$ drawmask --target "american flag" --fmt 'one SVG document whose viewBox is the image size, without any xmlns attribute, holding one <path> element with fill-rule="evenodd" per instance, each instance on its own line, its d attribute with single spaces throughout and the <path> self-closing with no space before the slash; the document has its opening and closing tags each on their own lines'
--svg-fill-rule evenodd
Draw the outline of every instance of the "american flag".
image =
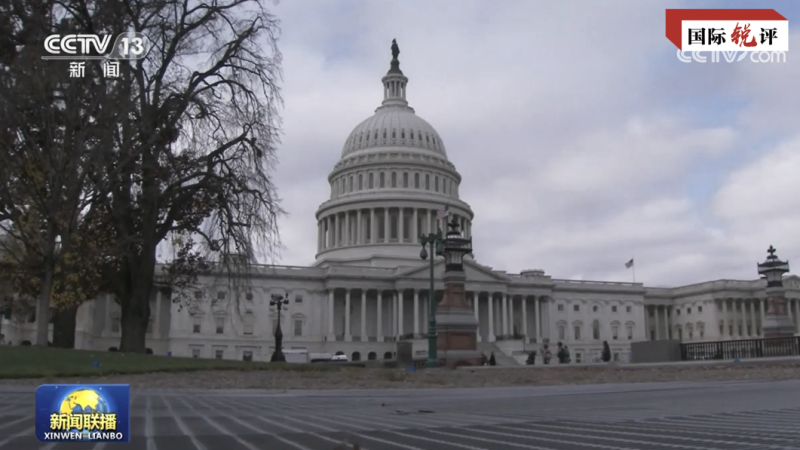
<svg viewBox="0 0 800 450">
<path fill-rule="evenodd" d="M 445 206 L 444 208 L 437 211 L 437 220 L 440 220 L 445 218 L 449 216 L 449 207 Z"/>
</svg>

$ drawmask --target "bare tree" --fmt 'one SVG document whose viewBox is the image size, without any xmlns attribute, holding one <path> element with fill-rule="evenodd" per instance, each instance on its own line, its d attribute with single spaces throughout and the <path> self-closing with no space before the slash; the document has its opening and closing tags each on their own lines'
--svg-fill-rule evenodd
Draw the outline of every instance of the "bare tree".
<svg viewBox="0 0 800 450">
<path fill-rule="evenodd" d="M 35 276 L 37 297 L 36 345 L 47 345 L 51 300 L 58 262 L 58 250 L 70 246 L 86 209 L 93 199 L 87 177 L 92 171 L 93 151 L 102 148 L 102 123 L 97 112 L 103 90 L 91 69 L 84 79 L 68 78 L 65 63 L 43 61 L 40 57 L 44 36 L 55 33 L 68 33 L 75 30 L 73 21 L 55 16 L 55 0 L 16 0 L 0 4 L 0 72 L 0 123 L 4 124 L 0 137 L 0 180 L 7 189 L 0 190 L 0 228 L 8 237 L 1 242 L 6 263 L 15 263 L 13 274 L 18 277 Z"/>
<path fill-rule="evenodd" d="M 108 107 L 127 111 L 115 131 L 114 144 L 98 160 L 102 167 L 93 182 L 104 197 L 96 203 L 119 249 L 116 263 L 104 272 L 121 306 L 121 351 L 144 352 L 158 245 L 170 236 L 179 236 L 179 260 L 172 263 L 171 273 L 185 276 L 204 271 L 224 273 L 237 281 L 236 273 L 257 260 L 259 251 L 270 256 L 279 246 L 277 218 L 282 212 L 270 174 L 275 162 L 275 149 L 279 141 L 280 71 L 281 56 L 277 47 L 278 22 L 258 0 L 209 0 L 192 2 L 173 0 L 117 0 L 98 3 L 95 10 L 87 10 L 79 0 L 62 1 L 75 19 L 89 28 L 116 33 L 132 29 L 147 36 L 151 46 L 146 58 L 121 65 L 121 77 L 111 89 L 116 98 Z"/>
</svg>

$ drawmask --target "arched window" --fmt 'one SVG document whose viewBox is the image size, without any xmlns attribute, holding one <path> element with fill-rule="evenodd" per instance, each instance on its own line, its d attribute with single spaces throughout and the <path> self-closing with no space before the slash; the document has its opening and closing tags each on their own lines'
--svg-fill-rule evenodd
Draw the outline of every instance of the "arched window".
<svg viewBox="0 0 800 450">
<path fill-rule="evenodd" d="M 254 333 L 254 329 L 255 317 L 253 313 L 248 310 L 243 316 L 242 320 L 243 324 L 243 335 L 251 335 Z"/>
<path fill-rule="evenodd" d="M 425 176 L 425 188 L 426 190 L 430 190 L 430 176 L 431 175 L 427 174 Z"/>
<path fill-rule="evenodd" d="M 414 176 L 414 181 L 415 185 L 414 187 L 415 189 L 419 189 L 420 187 L 420 175 L 419 173 L 415 173 Z"/>
<path fill-rule="evenodd" d="M 363 174 L 359 174 L 358 177 L 358 190 L 363 190 Z"/>
<path fill-rule="evenodd" d="M 449 180 L 445 178 L 443 178 L 442 189 L 443 187 L 443 193 L 446 194 L 447 194 L 448 189 L 447 188 Z"/>
<path fill-rule="evenodd" d="M 379 177 L 379 186 L 380 188 L 384 188 L 385 186 L 385 174 L 384 172 L 380 172 Z"/>
<path fill-rule="evenodd" d="M 600 325 L 599 321 L 595 320 L 592 325 L 593 333 L 593 339 L 595 340 L 599 340 L 600 338 Z"/>
<path fill-rule="evenodd" d="M 376 360 L 377 358 L 377 354 L 374 352 L 369 352 L 368 355 L 368 360 Z"/>
<path fill-rule="evenodd" d="M 374 175 L 373 173 L 369 173 L 368 178 L 368 189 L 372 189 L 374 186 Z"/>
<path fill-rule="evenodd" d="M 361 360 L 361 356 L 360 352 L 357 351 L 352 353 L 352 357 L 351 360 L 354 361 L 359 361 Z"/>
<path fill-rule="evenodd" d="M 354 180 L 353 176 L 350 176 L 348 182 L 348 192 L 352 192 L 353 190 L 353 184 Z"/>
<path fill-rule="evenodd" d="M 434 180 L 435 182 L 434 187 L 434 189 L 437 193 L 439 190 L 439 178 L 437 175 Z"/>
<path fill-rule="evenodd" d="M 403 186 L 404 188 L 408 188 L 409 186 L 409 174 L 406 172 L 404 172 L 403 177 Z"/>
<path fill-rule="evenodd" d="M 397 174 L 396 172 L 392 172 L 391 177 L 391 186 L 392 188 L 396 188 L 397 186 Z"/>
</svg>

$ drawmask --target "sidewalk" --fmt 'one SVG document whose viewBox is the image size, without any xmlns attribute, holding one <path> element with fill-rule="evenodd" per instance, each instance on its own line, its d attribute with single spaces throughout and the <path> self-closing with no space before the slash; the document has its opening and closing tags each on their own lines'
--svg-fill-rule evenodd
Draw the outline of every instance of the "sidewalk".
<svg viewBox="0 0 800 450">
<path fill-rule="evenodd" d="M 472 370 L 522 369 L 538 370 L 536 369 L 549 370 L 562 368 L 590 367 L 605 368 L 609 366 L 622 369 L 643 369 L 657 367 L 672 367 L 715 366 L 729 364 L 756 365 L 765 365 L 792 364 L 800 362 L 800 356 L 790 356 L 786 357 L 772 357 L 745 359 L 738 360 L 702 360 L 650 363 L 604 363 L 556 364 L 543 365 L 539 364 L 533 365 L 503 366 L 468 366 L 458 367 L 459 370 L 467 369 Z"/>
</svg>

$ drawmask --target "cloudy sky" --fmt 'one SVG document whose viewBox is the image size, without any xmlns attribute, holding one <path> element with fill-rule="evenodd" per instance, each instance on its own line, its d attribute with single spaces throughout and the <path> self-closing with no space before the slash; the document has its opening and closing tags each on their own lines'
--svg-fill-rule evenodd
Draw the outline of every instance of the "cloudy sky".
<svg viewBox="0 0 800 450">
<path fill-rule="evenodd" d="M 429 0 L 414 1 L 339 0 L 327 2 L 285 1 L 272 9 L 282 21 L 281 49 L 284 56 L 284 130 L 276 179 L 288 215 L 280 222 L 285 250 L 278 264 L 309 265 L 316 251 L 315 209 L 331 194 L 325 178 L 339 158 L 344 141 L 354 126 L 373 113 L 382 98 L 381 78 L 389 68 L 391 39 L 396 38 L 401 48 L 401 68 L 409 76 L 408 101 L 442 135 L 450 158 L 462 175 L 461 197 L 474 208 L 475 256 L 480 263 L 512 273 L 539 267 L 555 278 L 630 281 L 633 273 L 623 263 L 635 257 L 636 281 L 655 286 L 670 286 L 714 279 L 753 279 L 770 243 L 782 258 L 800 262 L 800 31 L 800 3 L 793 1 L 644 2 L 632 0 L 549 2 L 538 0 L 471 1 Z M 773 8 L 789 19 L 792 33 L 787 63 L 757 64 L 751 62 L 683 63 L 676 58 L 676 47 L 665 38 L 666 8 Z"/>
</svg>

